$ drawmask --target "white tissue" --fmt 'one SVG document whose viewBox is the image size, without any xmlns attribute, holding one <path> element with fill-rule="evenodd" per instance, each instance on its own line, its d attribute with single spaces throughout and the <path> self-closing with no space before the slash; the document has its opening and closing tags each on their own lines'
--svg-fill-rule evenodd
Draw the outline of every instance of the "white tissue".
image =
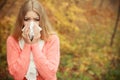
<svg viewBox="0 0 120 80">
<path fill-rule="evenodd" d="M 34 36 L 34 32 L 33 28 L 34 26 L 34 22 L 32 22 L 34 21 L 30 22 L 30 30 L 29 34 L 30 40 L 32 40 Z"/>
</svg>

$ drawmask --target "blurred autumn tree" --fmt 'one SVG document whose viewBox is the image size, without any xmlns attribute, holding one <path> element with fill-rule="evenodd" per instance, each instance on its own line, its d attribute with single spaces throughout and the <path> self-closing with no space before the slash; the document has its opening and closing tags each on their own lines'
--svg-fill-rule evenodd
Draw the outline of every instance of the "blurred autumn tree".
<svg viewBox="0 0 120 80">
<path fill-rule="evenodd" d="M 120 61 L 119 63 L 120 57 L 120 42 L 119 44 L 120 38 L 120 30 L 119 17 L 118 19 L 119 13 L 119 0 L 38 0 L 42 3 L 46 10 L 52 24 L 58 34 L 60 38 L 61 43 L 61 60 L 59 68 L 57 75 L 58 76 L 58 80 L 119 80 L 120 76 Z M 1 60 L 0 69 L 0 80 L 12 80 L 12 79 L 8 73 L 7 69 L 6 56 L 6 40 L 8 36 L 12 32 L 17 14 L 20 7 L 24 0 L 0 0 L 0 52 L 0 62 Z M 111 42 L 113 46 L 109 46 L 110 42 Z M 114 44 L 113 42 L 114 39 Z"/>
</svg>

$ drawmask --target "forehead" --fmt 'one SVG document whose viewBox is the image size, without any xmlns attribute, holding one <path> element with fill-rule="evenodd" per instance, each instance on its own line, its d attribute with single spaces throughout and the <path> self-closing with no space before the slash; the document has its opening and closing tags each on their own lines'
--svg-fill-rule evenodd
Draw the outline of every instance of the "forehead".
<svg viewBox="0 0 120 80">
<path fill-rule="evenodd" d="M 25 16 L 25 17 L 29 17 L 34 18 L 35 17 L 39 17 L 39 16 L 36 12 L 32 11 L 28 11 Z"/>
</svg>

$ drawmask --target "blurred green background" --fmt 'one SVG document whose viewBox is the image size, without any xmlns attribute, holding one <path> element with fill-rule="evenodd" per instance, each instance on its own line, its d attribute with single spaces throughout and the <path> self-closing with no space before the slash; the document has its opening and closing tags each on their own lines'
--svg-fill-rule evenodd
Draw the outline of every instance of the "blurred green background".
<svg viewBox="0 0 120 80">
<path fill-rule="evenodd" d="M 61 52 L 61 59 L 59 69 L 57 73 L 58 80 L 119 80 L 120 78 L 120 30 L 120 26 L 119 22 L 115 31 L 115 26 L 118 16 L 119 12 L 119 0 L 38 0 L 41 2 L 45 9 L 54 28 L 58 34 L 59 38 L 60 38 Z M 11 76 L 9 74 L 7 69 L 6 56 L 6 40 L 7 38 L 11 33 L 14 27 L 15 22 L 18 11 L 21 5 L 24 1 L 25 0 L 0 0 L 0 80 L 13 80 Z M 116 33 L 113 38 L 112 36 L 114 34 L 114 30 Z M 113 39 L 113 42 L 110 46 L 110 44 Z"/>
</svg>

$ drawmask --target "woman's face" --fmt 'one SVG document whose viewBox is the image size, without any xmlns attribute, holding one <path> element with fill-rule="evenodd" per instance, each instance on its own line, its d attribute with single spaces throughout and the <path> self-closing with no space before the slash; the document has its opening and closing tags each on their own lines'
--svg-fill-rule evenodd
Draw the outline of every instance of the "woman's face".
<svg viewBox="0 0 120 80">
<path fill-rule="evenodd" d="M 28 11 L 25 16 L 24 21 L 24 25 L 28 24 L 32 21 L 39 25 L 40 18 L 38 14 L 33 11 Z"/>
</svg>

